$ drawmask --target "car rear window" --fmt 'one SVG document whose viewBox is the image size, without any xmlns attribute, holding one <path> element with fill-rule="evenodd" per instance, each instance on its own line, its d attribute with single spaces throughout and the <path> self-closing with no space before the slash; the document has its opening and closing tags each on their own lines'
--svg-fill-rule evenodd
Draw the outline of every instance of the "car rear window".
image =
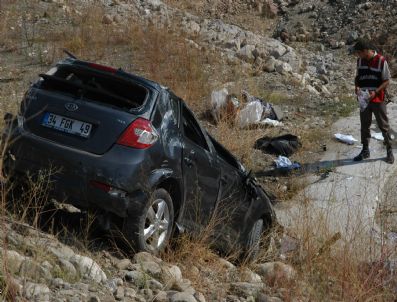
<svg viewBox="0 0 397 302">
<path fill-rule="evenodd" d="M 143 105 L 148 95 L 148 90 L 145 88 L 128 80 L 125 80 L 113 75 L 108 75 L 104 74 L 84 68 L 69 66 L 61 66 L 51 70 L 46 74 L 39 74 L 43 80 L 39 88 L 43 89 L 94 101 L 129 111 L 137 108 Z"/>
</svg>

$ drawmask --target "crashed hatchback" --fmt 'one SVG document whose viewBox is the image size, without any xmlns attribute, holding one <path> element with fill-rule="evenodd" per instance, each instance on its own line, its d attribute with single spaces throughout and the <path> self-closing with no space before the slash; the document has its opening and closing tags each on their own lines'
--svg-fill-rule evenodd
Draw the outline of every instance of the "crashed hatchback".
<svg viewBox="0 0 397 302">
<path fill-rule="evenodd" d="M 19 115 L 9 122 L 12 143 L 7 148 L 4 172 L 15 180 L 49 169 L 57 171 L 49 176 L 52 182 L 51 197 L 59 202 L 71 204 L 79 209 L 95 211 L 104 227 L 117 225 L 135 250 L 157 253 L 165 248 L 175 230 L 195 232 L 214 222 L 216 243 L 222 250 L 237 247 L 245 253 L 257 250 L 261 235 L 275 222 L 275 215 L 268 197 L 265 192 L 234 157 L 202 128 L 192 112 L 183 101 L 168 89 L 156 83 L 121 70 L 68 57 L 45 73 L 29 88 L 22 102 Z"/>
</svg>

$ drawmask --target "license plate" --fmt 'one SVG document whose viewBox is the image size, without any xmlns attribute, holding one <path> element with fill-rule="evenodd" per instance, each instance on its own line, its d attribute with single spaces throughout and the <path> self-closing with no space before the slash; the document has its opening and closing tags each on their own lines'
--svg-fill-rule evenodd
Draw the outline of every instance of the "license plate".
<svg viewBox="0 0 397 302">
<path fill-rule="evenodd" d="M 46 127 L 55 129 L 64 132 L 72 134 L 81 136 L 87 138 L 90 134 L 92 128 L 92 124 L 73 119 L 59 115 L 48 112 L 46 112 L 42 121 L 42 125 Z"/>
</svg>

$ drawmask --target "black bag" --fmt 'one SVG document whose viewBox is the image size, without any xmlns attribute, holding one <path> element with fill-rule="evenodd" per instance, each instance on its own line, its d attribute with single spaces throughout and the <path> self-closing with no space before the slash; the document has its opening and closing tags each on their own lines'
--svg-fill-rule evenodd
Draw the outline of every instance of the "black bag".
<svg viewBox="0 0 397 302">
<path fill-rule="evenodd" d="M 282 155 L 288 157 L 297 151 L 297 149 L 302 145 L 299 141 L 297 136 L 289 134 L 286 134 L 275 138 L 265 137 L 258 139 L 255 143 L 254 148 L 257 149 L 264 151 L 262 152 L 278 155 Z"/>
</svg>

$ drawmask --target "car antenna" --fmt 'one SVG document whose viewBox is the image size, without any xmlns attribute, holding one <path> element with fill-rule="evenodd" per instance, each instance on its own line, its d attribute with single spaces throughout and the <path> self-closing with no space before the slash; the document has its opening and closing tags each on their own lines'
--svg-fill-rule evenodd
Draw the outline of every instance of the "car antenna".
<svg viewBox="0 0 397 302">
<path fill-rule="evenodd" d="M 63 49 L 63 52 L 69 56 L 71 58 L 76 59 L 78 58 L 66 49 Z"/>
</svg>

